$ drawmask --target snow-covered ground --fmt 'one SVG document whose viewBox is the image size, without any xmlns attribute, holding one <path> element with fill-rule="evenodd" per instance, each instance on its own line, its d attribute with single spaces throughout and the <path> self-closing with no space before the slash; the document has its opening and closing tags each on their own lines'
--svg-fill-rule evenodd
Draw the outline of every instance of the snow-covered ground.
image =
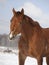
<svg viewBox="0 0 49 65">
<path fill-rule="evenodd" d="M 18 56 L 17 56 L 14 54 L 9 53 L 11 54 L 8 53 L 0 53 L 0 65 L 18 65 Z"/>
<path fill-rule="evenodd" d="M 9 49 L 6 47 L 0 47 L 0 65 L 19 65 L 18 52 L 18 50 L 16 50 L 9 48 Z M 38 65 L 37 62 L 37 60 L 35 58 L 27 57 L 25 61 L 25 64 L 23 65 Z M 46 62 L 46 58 L 44 58 L 43 61 L 43 65 L 47 65 Z M 11 51 L 9 53 L 9 50 L 13 50 Z"/>
<path fill-rule="evenodd" d="M 14 48 L 10 47 L 8 47 L 0 46 L 0 52 L 2 52 L 7 53 L 5 52 L 9 53 L 13 53 L 18 54 L 19 51 Z"/>
<path fill-rule="evenodd" d="M 19 55 L 17 55 L 13 53 L 14 54 L 10 53 L 6 53 L 0 52 L 0 65 L 19 65 L 18 56 Z M 38 65 L 37 62 L 37 60 L 35 58 L 27 57 L 24 65 Z M 44 57 L 44 60 L 43 65 L 46 65 L 46 59 Z"/>
</svg>

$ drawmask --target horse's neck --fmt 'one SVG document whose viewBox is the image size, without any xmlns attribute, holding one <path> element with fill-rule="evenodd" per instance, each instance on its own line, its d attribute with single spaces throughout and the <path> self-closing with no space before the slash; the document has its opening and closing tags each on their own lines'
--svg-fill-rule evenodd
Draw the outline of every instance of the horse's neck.
<svg viewBox="0 0 49 65">
<path fill-rule="evenodd" d="M 38 29 L 39 27 L 37 25 L 37 27 L 32 24 L 31 21 L 33 21 L 29 18 L 30 19 L 25 18 L 27 19 L 23 21 L 22 24 L 22 34 L 25 39 L 31 39 L 33 35 L 38 34 L 40 29 Z M 29 22 L 30 22 L 30 23 L 29 24 Z"/>
</svg>

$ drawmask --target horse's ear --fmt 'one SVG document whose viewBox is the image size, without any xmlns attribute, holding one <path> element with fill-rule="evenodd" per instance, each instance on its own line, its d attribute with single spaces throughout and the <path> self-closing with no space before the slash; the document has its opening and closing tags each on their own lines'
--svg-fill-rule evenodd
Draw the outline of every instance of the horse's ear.
<svg viewBox="0 0 49 65">
<path fill-rule="evenodd" d="M 24 14 L 24 9 L 22 7 L 21 13 Z"/>
<path fill-rule="evenodd" d="M 14 15 L 16 15 L 16 12 L 14 8 L 12 10 Z"/>
</svg>

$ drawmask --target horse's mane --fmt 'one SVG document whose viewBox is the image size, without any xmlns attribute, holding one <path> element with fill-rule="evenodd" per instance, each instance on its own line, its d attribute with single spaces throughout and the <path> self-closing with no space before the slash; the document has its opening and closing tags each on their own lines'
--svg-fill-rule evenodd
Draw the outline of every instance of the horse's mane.
<svg viewBox="0 0 49 65">
<path fill-rule="evenodd" d="M 24 20 L 25 18 L 26 22 L 28 22 L 33 26 L 35 26 L 41 28 L 40 24 L 36 21 L 35 21 L 31 18 L 28 16 L 24 14 L 23 17 Z M 22 13 L 18 11 L 16 14 L 18 16 L 22 14 Z"/>
<path fill-rule="evenodd" d="M 41 27 L 39 23 L 38 22 L 33 20 L 33 19 L 28 16 L 24 14 L 23 18 L 26 20 L 28 20 L 28 21 L 31 25 L 35 25 L 36 26 Z M 16 14 L 18 16 L 22 14 L 22 13 L 18 11 Z"/>
<path fill-rule="evenodd" d="M 36 21 L 33 20 L 33 19 L 26 15 L 24 15 L 24 17 L 27 21 L 28 19 L 28 21 L 32 26 L 36 26 L 40 28 L 41 28 L 40 24 Z"/>
</svg>

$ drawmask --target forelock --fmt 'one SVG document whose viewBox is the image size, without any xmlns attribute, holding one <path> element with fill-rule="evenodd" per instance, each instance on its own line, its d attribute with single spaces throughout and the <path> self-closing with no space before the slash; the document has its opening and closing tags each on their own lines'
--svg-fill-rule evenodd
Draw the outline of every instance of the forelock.
<svg viewBox="0 0 49 65">
<path fill-rule="evenodd" d="M 18 11 L 16 14 L 17 16 L 22 14 L 21 13 L 21 12 Z"/>
</svg>

